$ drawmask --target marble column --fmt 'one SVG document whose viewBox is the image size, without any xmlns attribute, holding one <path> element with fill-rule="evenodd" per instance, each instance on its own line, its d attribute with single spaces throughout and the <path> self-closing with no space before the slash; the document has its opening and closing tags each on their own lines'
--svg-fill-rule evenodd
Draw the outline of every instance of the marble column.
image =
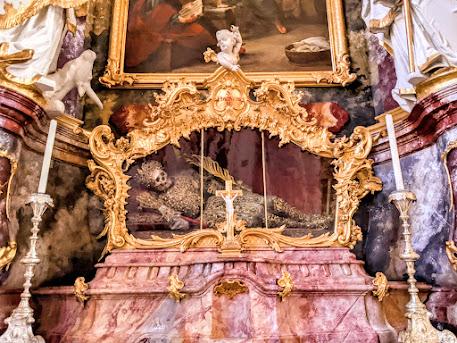
<svg viewBox="0 0 457 343">
<path fill-rule="evenodd" d="M 38 122 L 44 118 L 45 114 L 41 107 L 27 97 L 6 88 L 0 87 L 0 191 L 0 247 L 7 246 L 10 241 L 15 241 L 17 230 L 12 228 L 7 217 L 7 204 L 8 189 L 11 173 L 15 171 L 20 155 L 25 128 L 33 122 Z M 4 281 L 7 275 L 5 267 L 0 273 L 0 284 Z"/>
<path fill-rule="evenodd" d="M 448 156 L 448 165 L 451 176 L 451 184 L 449 182 L 442 156 L 449 143 L 457 140 L 457 86 L 453 85 L 436 92 L 418 102 L 408 117 L 396 123 L 397 139 L 406 188 L 416 193 L 417 201 L 411 208 L 411 221 L 413 229 L 413 246 L 421 257 L 416 264 L 417 276 L 418 280 L 434 285 L 427 305 L 433 314 L 432 319 L 447 325 L 457 325 L 449 308 L 457 299 L 455 292 L 451 290 L 457 288 L 457 273 L 452 268 L 445 251 L 445 242 L 455 237 L 457 214 L 451 204 L 450 194 L 457 189 L 457 153 L 451 151 Z M 375 161 L 375 174 L 383 180 L 383 191 L 377 194 L 364 204 L 359 214 L 364 232 L 364 242 L 358 248 L 358 256 L 366 261 L 367 271 L 371 274 L 380 271 L 384 272 L 390 280 L 405 280 L 405 267 L 399 256 L 402 249 L 401 233 L 398 213 L 392 205 L 387 202 L 388 195 L 395 189 L 387 139 L 382 136 L 374 145 L 371 156 Z"/>
</svg>

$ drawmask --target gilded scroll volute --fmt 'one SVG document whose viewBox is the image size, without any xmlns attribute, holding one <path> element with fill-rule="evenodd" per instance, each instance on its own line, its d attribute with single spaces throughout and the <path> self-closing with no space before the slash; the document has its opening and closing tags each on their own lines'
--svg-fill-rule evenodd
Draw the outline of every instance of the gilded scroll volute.
<svg viewBox="0 0 457 343">
<path fill-rule="evenodd" d="M 235 297 L 240 294 L 247 293 L 248 293 L 249 290 L 246 284 L 241 280 L 236 279 L 234 280 L 225 280 L 221 281 L 214 287 L 213 291 L 215 295 L 219 296 L 224 295 L 228 297 L 229 299 L 233 299 Z"/>
<path fill-rule="evenodd" d="M 299 105 L 301 94 L 295 91 L 292 83 L 283 84 L 275 80 L 262 83 L 259 88 L 254 89 L 254 83 L 247 79 L 242 71 L 233 72 L 220 68 L 205 83 L 206 91 L 199 90 L 193 83 L 182 81 L 178 83 L 166 83 L 161 94 L 156 95 L 155 105 L 150 105 L 150 112 L 142 127 L 132 131 L 125 137 L 115 140 L 109 126 L 100 126 L 94 129 L 90 135 L 89 144 L 94 160 L 88 164 L 91 174 L 87 180 L 87 186 L 104 200 L 106 224 L 101 236 L 106 235 L 108 240 L 105 252 L 117 248 L 126 247 L 146 249 L 178 247 L 183 251 L 193 246 L 209 246 L 221 248 L 225 238 L 218 230 L 206 229 L 167 239 L 154 236 L 150 239 L 138 239 L 129 234 L 126 225 L 125 208 L 129 187 L 127 183 L 130 177 L 125 174 L 128 167 L 137 159 L 153 153 L 170 144 L 177 146 L 180 138 L 188 138 L 192 132 L 208 128 L 225 129 L 238 131 L 243 128 L 256 128 L 280 139 L 280 145 L 292 143 L 315 155 L 333 159 L 335 185 L 337 205 L 337 224 L 333 234 L 326 233 L 319 236 L 288 237 L 282 234 L 282 229 L 246 228 L 235 237 L 243 250 L 266 245 L 280 252 L 284 247 L 339 246 L 353 247 L 361 237 L 361 231 L 352 218 L 361 200 L 367 193 L 381 190 L 381 181 L 373 175 L 372 161 L 367 158 L 372 146 L 371 135 L 367 128 L 357 127 L 349 138 L 344 137 L 335 139 L 334 135 L 324 128 Z M 254 100 L 249 94 L 255 94 Z"/>
</svg>

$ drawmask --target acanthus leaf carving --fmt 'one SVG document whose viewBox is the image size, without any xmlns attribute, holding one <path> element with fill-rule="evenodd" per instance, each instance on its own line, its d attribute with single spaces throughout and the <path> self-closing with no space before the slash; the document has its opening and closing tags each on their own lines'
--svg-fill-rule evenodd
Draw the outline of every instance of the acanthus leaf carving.
<svg viewBox="0 0 457 343">
<path fill-rule="evenodd" d="M 366 127 L 357 127 L 349 138 L 345 137 L 337 138 L 326 129 L 319 126 L 316 121 L 299 105 L 300 95 L 291 83 L 282 84 L 277 80 L 265 82 L 255 90 L 254 83 L 246 78 L 242 71 L 233 72 L 220 68 L 205 82 L 206 91 L 198 90 L 195 84 L 183 81 L 176 83 L 166 83 L 162 93 L 155 97 L 156 105 L 150 105 L 149 117 L 144 120 L 143 126 L 116 140 L 108 126 L 100 126 L 94 129 L 90 136 L 89 143 L 94 160 L 89 165 L 91 173 L 86 184 L 105 202 L 106 224 L 103 234 L 109 236 L 106 251 L 125 246 L 146 249 L 178 247 L 183 251 L 191 247 L 208 246 L 223 248 L 225 238 L 219 231 L 210 229 L 197 231 L 167 239 L 154 236 L 149 239 L 138 239 L 127 232 L 125 207 L 129 188 L 127 182 L 130 177 L 123 173 L 137 159 L 158 151 L 169 144 L 179 146 L 179 138 L 188 138 L 192 132 L 209 128 L 238 131 L 243 128 L 255 128 L 261 131 L 268 131 L 271 137 L 279 137 L 280 145 L 292 143 L 315 155 L 333 159 L 335 186 L 337 201 L 337 219 L 334 233 L 317 236 L 289 237 L 282 234 L 282 229 L 244 228 L 236 237 L 241 250 L 262 246 L 269 246 L 279 252 L 283 247 L 342 246 L 353 247 L 362 237 L 360 229 L 352 218 L 361 200 L 367 193 L 381 190 L 381 180 L 373 175 L 372 161 L 367 158 L 372 146 L 371 134 Z"/>
</svg>

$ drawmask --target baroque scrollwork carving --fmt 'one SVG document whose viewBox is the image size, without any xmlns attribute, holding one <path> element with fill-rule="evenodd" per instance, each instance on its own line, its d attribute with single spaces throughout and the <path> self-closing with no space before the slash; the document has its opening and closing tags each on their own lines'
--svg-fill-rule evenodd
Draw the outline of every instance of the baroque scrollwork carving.
<svg viewBox="0 0 457 343">
<path fill-rule="evenodd" d="M 288 296 L 289 296 L 294 286 L 294 284 L 291 276 L 289 272 L 285 271 L 282 272 L 282 277 L 279 279 L 277 281 L 278 286 L 282 288 L 282 290 L 278 292 L 278 295 L 282 302 Z"/>
<path fill-rule="evenodd" d="M 10 163 L 10 173 L 9 178 L 6 184 L 0 186 L 0 194 L 4 193 L 4 188 L 6 185 L 6 216 L 9 221 L 10 217 L 10 210 L 11 192 L 11 188 L 13 180 L 17 170 L 18 164 L 17 159 L 8 152 L 4 150 L 0 150 L 0 157 L 7 158 Z M 0 248 L 0 271 L 4 269 L 8 270 L 9 267 L 16 255 L 17 249 L 17 245 L 16 241 L 10 241 L 8 245 Z"/>
<path fill-rule="evenodd" d="M 389 292 L 389 286 L 387 278 L 382 272 L 377 272 L 372 282 L 375 289 L 372 291 L 373 295 L 377 297 L 380 302 L 388 295 L 389 295 L 388 290 Z"/>
<path fill-rule="evenodd" d="M 4 270 L 4 269 L 8 270 L 11 263 L 15 257 L 16 256 L 17 248 L 17 243 L 14 241 L 10 241 L 8 245 L 4 247 L 0 248 L 0 271 Z"/>
<path fill-rule="evenodd" d="M 252 80 L 247 79 L 242 71 L 233 72 L 219 68 L 205 83 L 208 92 L 199 91 L 195 84 L 182 81 L 177 83 L 166 83 L 161 94 L 156 95 L 155 106 L 150 105 L 150 116 L 144 120 L 143 127 L 132 131 L 126 136 L 116 140 L 110 128 L 102 125 L 95 128 L 89 136 L 89 146 L 94 159 L 88 163 L 91 174 L 87 180 L 87 186 L 105 202 L 106 226 L 100 236 L 107 236 L 106 253 L 115 248 L 135 248 L 146 249 L 178 247 L 183 251 L 191 247 L 204 246 L 223 247 L 226 237 L 215 228 L 196 231 L 185 235 L 163 238 L 153 236 L 149 239 L 139 239 L 129 233 L 126 226 L 126 205 L 129 187 L 127 183 L 129 177 L 125 173 L 128 167 L 137 159 L 158 151 L 169 144 L 177 146 L 180 138 L 188 138 L 192 132 L 209 128 L 238 131 L 243 128 L 256 128 L 280 139 L 280 145 L 292 143 L 313 154 L 333 160 L 337 208 L 337 218 L 334 232 L 315 236 L 289 237 L 282 234 L 283 229 L 243 228 L 235 237 L 242 251 L 261 246 L 270 246 L 278 252 L 285 247 L 340 246 L 353 247 L 361 237 L 361 231 L 354 221 L 353 216 L 362 198 L 367 194 L 381 189 L 381 181 L 373 175 L 372 161 L 367 158 L 372 146 L 371 135 L 367 128 L 357 127 L 350 137 L 335 138 L 333 134 L 318 125 L 315 118 L 311 117 L 299 104 L 301 93 L 296 92 L 292 83 L 283 84 L 276 80 L 263 83 L 256 89 Z"/>
<path fill-rule="evenodd" d="M 350 57 L 348 53 L 342 53 L 336 58 L 334 72 L 329 74 L 327 73 L 313 73 L 313 75 L 317 84 L 341 84 L 342 86 L 346 86 L 356 80 L 357 76 L 355 73 L 351 73 L 350 67 L 351 63 L 350 61 Z"/>
<path fill-rule="evenodd" d="M 89 297 L 86 293 L 89 288 L 89 285 L 85 282 L 85 278 L 83 277 L 77 277 L 74 284 L 74 293 L 76 298 L 79 302 L 83 303 L 89 299 Z"/>
<path fill-rule="evenodd" d="M 18 167 L 18 162 L 17 158 L 12 155 L 8 152 L 4 150 L 0 150 L 0 158 L 6 158 L 9 160 L 10 164 L 10 175 L 7 183 L 6 198 L 6 213 L 8 220 L 10 217 L 10 211 L 11 195 L 11 191 L 12 183 Z M 0 194 L 4 193 L 4 188 L 3 190 L 4 185 L 2 185 L 0 189 Z"/>
<path fill-rule="evenodd" d="M 225 295 L 230 299 L 232 299 L 239 294 L 246 293 L 248 292 L 248 288 L 244 282 L 240 280 L 224 280 L 220 282 L 214 287 L 214 294 L 219 295 Z"/>
<path fill-rule="evenodd" d="M 185 294 L 180 292 L 181 290 L 184 286 L 184 282 L 182 280 L 181 281 L 177 275 L 170 275 L 168 279 L 169 279 L 169 284 L 167 288 L 168 292 L 169 292 L 169 296 L 177 302 L 179 302 L 187 295 Z"/>
<path fill-rule="evenodd" d="M 126 75 L 120 71 L 120 67 L 118 61 L 109 57 L 107 64 L 105 72 L 103 76 L 99 78 L 99 81 L 106 86 L 110 88 L 116 86 L 121 86 L 132 85 L 135 80 L 131 77 Z"/>
<path fill-rule="evenodd" d="M 335 70 L 330 81 L 331 83 L 342 84 L 342 86 L 346 86 L 356 80 L 357 77 L 355 73 L 350 73 L 350 57 L 348 53 L 343 53 L 338 56 L 336 64 Z"/>
<path fill-rule="evenodd" d="M 449 169 L 448 164 L 448 157 L 451 151 L 457 148 L 457 141 L 451 141 L 446 147 L 441 156 L 447 176 L 449 189 L 450 211 L 454 208 L 454 197 L 453 186 Z M 445 248 L 446 254 L 453 269 L 457 272 L 457 247 L 454 241 L 450 240 L 445 242 Z"/>
</svg>

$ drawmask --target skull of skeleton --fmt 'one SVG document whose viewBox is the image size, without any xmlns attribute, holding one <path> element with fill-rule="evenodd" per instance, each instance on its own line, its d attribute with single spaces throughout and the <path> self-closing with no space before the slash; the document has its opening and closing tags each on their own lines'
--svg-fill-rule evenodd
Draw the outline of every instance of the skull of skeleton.
<svg viewBox="0 0 457 343">
<path fill-rule="evenodd" d="M 155 190 L 163 192 L 164 191 L 171 187 L 172 183 L 166 172 L 162 169 L 156 169 L 151 175 L 151 185 Z"/>
</svg>

